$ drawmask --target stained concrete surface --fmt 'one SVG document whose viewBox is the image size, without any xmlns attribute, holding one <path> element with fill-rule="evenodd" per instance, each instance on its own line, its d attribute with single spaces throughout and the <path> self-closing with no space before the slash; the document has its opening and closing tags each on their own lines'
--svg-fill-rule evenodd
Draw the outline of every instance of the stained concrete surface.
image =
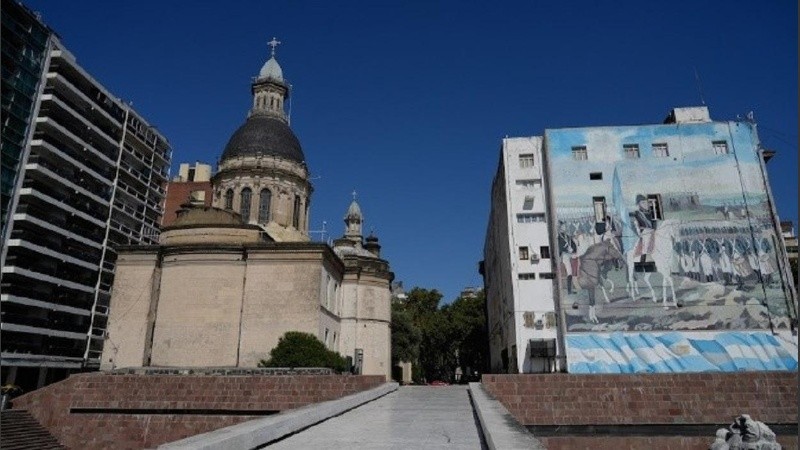
<svg viewBox="0 0 800 450">
<path fill-rule="evenodd" d="M 274 443 L 266 448 L 273 449 L 333 449 L 354 448 L 377 449 L 485 449 L 473 411 L 467 386 L 445 386 L 441 387 L 421 386 L 403 387 L 383 397 Z"/>
</svg>

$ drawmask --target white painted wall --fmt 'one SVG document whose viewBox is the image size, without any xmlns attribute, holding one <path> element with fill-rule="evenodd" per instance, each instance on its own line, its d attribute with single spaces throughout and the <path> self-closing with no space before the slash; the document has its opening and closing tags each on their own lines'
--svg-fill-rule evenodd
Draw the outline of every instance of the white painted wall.
<svg viewBox="0 0 800 450">
<path fill-rule="evenodd" d="M 484 268 L 486 274 L 491 367 L 494 372 L 502 371 L 501 352 L 506 349 L 509 355 L 508 371 L 521 373 L 538 372 L 544 368 L 544 361 L 531 361 L 528 340 L 536 338 L 556 338 L 555 314 L 552 279 L 542 278 L 542 274 L 552 274 L 551 259 L 542 257 L 542 247 L 547 247 L 551 255 L 555 253 L 549 242 L 545 195 L 546 181 L 543 176 L 542 137 L 504 138 L 497 175 L 493 183 L 492 207 L 484 252 Z M 522 155 L 532 155 L 533 165 L 521 165 Z M 528 259 L 521 259 L 520 247 L 527 247 Z M 531 277 L 535 279 L 519 279 L 521 275 Z M 529 219 L 532 214 L 536 219 Z"/>
</svg>

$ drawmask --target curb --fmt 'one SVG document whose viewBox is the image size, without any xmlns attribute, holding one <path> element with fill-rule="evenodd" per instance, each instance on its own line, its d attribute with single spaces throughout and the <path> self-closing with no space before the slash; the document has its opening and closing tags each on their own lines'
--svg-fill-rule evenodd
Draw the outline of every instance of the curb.
<svg viewBox="0 0 800 450">
<path fill-rule="evenodd" d="M 204 450 L 252 449 L 269 443 L 319 423 L 397 390 L 398 383 L 386 383 L 381 386 L 337 399 L 308 405 L 261 419 L 257 419 L 160 445 L 157 449 L 170 450 L 185 449 Z"/>
<path fill-rule="evenodd" d="M 488 394 L 481 383 L 469 383 L 469 388 L 487 446 L 490 450 L 499 449 L 526 449 L 545 450 L 544 445 L 517 422 L 503 405 Z"/>
</svg>

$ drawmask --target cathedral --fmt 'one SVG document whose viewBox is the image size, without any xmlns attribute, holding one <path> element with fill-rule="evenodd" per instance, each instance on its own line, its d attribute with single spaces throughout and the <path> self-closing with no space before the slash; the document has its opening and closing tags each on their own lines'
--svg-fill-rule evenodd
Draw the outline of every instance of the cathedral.
<svg viewBox="0 0 800 450">
<path fill-rule="evenodd" d="M 345 234 L 331 245 L 309 239 L 309 206 L 313 191 L 306 159 L 299 141 L 290 127 L 284 107 L 290 88 L 275 57 L 276 40 L 272 39 L 272 54 L 252 83 L 253 102 L 245 123 L 234 132 L 219 159 L 218 171 L 212 179 L 212 207 L 183 204 L 173 224 L 163 228 L 158 245 L 119 247 L 118 258 L 101 369 L 132 367 L 257 367 L 287 330 L 313 333 L 330 349 L 352 359 L 362 374 L 380 374 L 390 378 L 390 287 L 394 276 L 387 261 L 380 258 L 380 243 L 373 234 L 365 238 L 362 231 L 364 217 L 354 196 L 344 218 Z"/>
</svg>

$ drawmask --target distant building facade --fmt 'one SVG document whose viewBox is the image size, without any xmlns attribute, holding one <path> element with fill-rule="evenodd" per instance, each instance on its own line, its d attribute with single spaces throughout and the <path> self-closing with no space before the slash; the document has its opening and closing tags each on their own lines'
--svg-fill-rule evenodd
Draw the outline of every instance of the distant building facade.
<svg viewBox="0 0 800 450">
<path fill-rule="evenodd" d="M 365 374 L 391 375 L 390 308 L 392 275 L 388 262 L 380 257 L 381 246 L 375 236 L 362 237 L 363 217 L 359 204 L 353 199 L 344 218 L 346 233 L 331 246 L 311 241 L 308 236 L 308 207 L 313 190 L 301 144 L 290 128 L 283 107 L 289 89 L 273 53 L 252 84 L 253 104 L 245 124 L 236 130 L 222 153 L 218 172 L 211 178 L 212 206 L 184 201 L 173 222 L 164 228 L 158 245 L 120 247 L 106 347 L 102 359 L 102 369 L 152 366 L 217 367 L 256 367 L 288 330 L 314 334 L 330 349 L 352 359 L 356 371 Z"/>
<path fill-rule="evenodd" d="M 119 100 L 93 79 L 36 16 L 18 3 L 3 0 L 3 116 L 9 119 L 3 126 L 3 189 L 13 182 L 13 189 L 4 198 L 4 223 L 2 249 L 2 383 L 14 383 L 29 389 L 64 378 L 70 372 L 99 367 L 116 259 L 115 245 L 157 243 L 171 154 L 169 142 L 128 105 Z M 17 98 L 6 103 L 6 93 L 20 89 L 24 83 L 25 103 L 30 110 L 26 130 Z M 15 178 L 6 178 L 6 150 L 15 157 L 7 160 L 17 168 Z M 7 51 L 17 63 L 5 60 Z"/>
<path fill-rule="evenodd" d="M 171 180 L 167 185 L 163 216 L 161 226 L 165 227 L 173 224 L 182 205 L 188 202 L 193 205 L 207 206 L 211 206 L 212 196 L 212 188 L 211 183 L 212 169 L 211 165 L 197 162 L 193 165 L 186 163 L 180 164 L 178 175 Z"/>
<path fill-rule="evenodd" d="M 781 227 L 782 235 L 785 241 L 787 255 L 790 260 L 797 260 L 798 256 L 798 238 L 795 231 L 793 223 L 790 221 L 781 221 Z"/>
<path fill-rule="evenodd" d="M 766 177 L 754 122 L 713 122 L 703 108 L 675 108 L 665 123 L 656 125 L 547 129 L 543 137 L 504 139 L 500 167 L 494 181 L 491 213 L 484 254 L 483 270 L 487 293 L 492 368 L 496 373 L 562 370 L 578 373 L 786 370 L 797 370 L 796 297 Z M 528 183 L 541 187 L 539 192 L 525 188 Z M 546 347 L 555 350 L 556 365 Z M 543 312 L 544 320 L 539 330 L 537 320 Z"/>
</svg>

